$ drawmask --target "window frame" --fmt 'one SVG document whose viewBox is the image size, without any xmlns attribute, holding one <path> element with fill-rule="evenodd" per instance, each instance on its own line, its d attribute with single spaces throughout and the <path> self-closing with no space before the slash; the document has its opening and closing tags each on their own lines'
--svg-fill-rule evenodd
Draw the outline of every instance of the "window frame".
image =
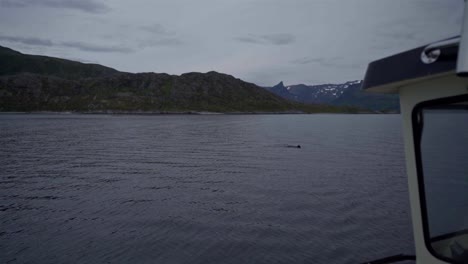
<svg viewBox="0 0 468 264">
<path fill-rule="evenodd" d="M 463 102 L 468 102 L 468 94 L 459 95 L 424 101 L 419 103 L 414 106 L 411 116 L 413 133 L 413 139 L 415 156 L 417 175 L 419 196 L 423 231 L 424 241 L 427 250 L 436 258 L 443 261 L 454 264 L 460 263 L 452 259 L 439 254 L 432 248 L 432 243 L 462 234 L 468 234 L 468 229 L 436 236 L 431 239 L 428 219 L 426 197 L 421 149 L 421 143 L 424 124 L 422 117 L 422 110 L 427 107 L 434 107 Z"/>
</svg>

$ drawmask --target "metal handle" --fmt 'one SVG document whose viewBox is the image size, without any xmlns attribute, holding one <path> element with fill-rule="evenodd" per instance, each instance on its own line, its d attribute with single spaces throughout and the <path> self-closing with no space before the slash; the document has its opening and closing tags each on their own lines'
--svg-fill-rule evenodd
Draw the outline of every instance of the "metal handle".
<svg viewBox="0 0 468 264">
<path fill-rule="evenodd" d="M 431 63 L 436 62 L 442 53 L 442 49 L 452 47 L 454 47 L 458 45 L 460 41 L 460 37 L 456 37 L 449 39 L 445 40 L 431 44 L 425 47 L 421 54 L 421 61 L 426 64 L 430 64 Z"/>
</svg>

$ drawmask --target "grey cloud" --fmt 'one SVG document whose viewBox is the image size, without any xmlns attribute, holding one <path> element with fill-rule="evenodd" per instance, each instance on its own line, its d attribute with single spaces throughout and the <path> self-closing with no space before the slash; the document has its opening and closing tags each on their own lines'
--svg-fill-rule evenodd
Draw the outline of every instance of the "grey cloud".
<svg viewBox="0 0 468 264">
<path fill-rule="evenodd" d="M 259 39 L 254 37 L 248 36 L 246 37 L 240 37 L 234 38 L 237 40 L 241 42 L 250 43 L 259 44 L 264 43 Z"/>
<path fill-rule="evenodd" d="M 32 37 L 22 37 L 12 36 L 0 35 L 0 41 L 4 41 L 18 43 L 27 45 L 32 46 L 44 46 L 49 47 L 56 46 L 61 47 L 72 48 L 84 51 L 93 52 L 107 52 L 128 53 L 133 51 L 132 49 L 127 47 L 121 46 L 116 46 L 100 45 L 81 42 L 75 42 L 71 41 L 65 42 L 54 42 L 50 40 Z"/>
<path fill-rule="evenodd" d="M 74 9 L 79 10 L 84 12 L 95 13 L 104 13 L 110 10 L 110 8 L 101 2 L 94 0 L 0 0 L 0 6 L 5 7 L 19 7 L 38 6 L 55 8 Z"/>
<path fill-rule="evenodd" d="M 244 79 L 261 83 L 275 84 L 281 80 L 291 83 L 298 83 L 318 79 L 328 82 L 340 82 L 344 80 L 362 78 L 363 70 L 370 61 L 459 33 L 464 1 L 454 0 L 377 1 L 373 0 L 332 1 L 312 0 L 291 1 L 271 0 L 216 1 L 210 0 L 193 1 L 187 0 L 173 1 L 47 0 L 0 0 L 0 35 L 16 36 L 0 39 L 0 44 L 5 43 L 24 51 L 38 52 L 42 54 L 62 52 L 70 57 L 99 58 L 100 62 L 127 71 L 142 71 L 155 70 L 178 74 L 183 72 L 213 68 L 219 71 L 225 71 Z M 154 61 L 154 55 L 168 63 L 159 64 Z M 328 14 L 337 14 L 333 19 L 328 19 Z M 278 48 L 291 48 L 279 53 Z M 290 72 L 281 72 L 279 68 L 284 68 Z M 273 14 L 281 14 L 282 20 Z M 74 35 L 64 32 L 72 30 Z M 179 8 L 183 1 L 185 8 Z"/>
<path fill-rule="evenodd" d="M 25 4 L 24 1 L 7 0 L 1 0 L 0 2 L 0 6 L 5 7 L 22 7 L 26 6 L 26 2 Z"/>
<path fill-rule="evenodd" d="M 180 45 L 184 42 L 177 38 L 163 38 L 165 39 L 161 39 L 153 42 L 152 41 L 153 45 L 161 45 L 165 46 L 176 45 Z"/>
<path fill-rule="evenodd" d="M 289 44 L 295 41 L 295 37 L 293 35 L 285 33 L 281 34 L 275 34 L 265 35 L 261 36 L 263 39 L 273 44 L 278 45 L 284 45 Z"/>
<path fill-rule="evenodd" d="M 133 51 L 133 50 L 127 47 L 119 46 L 115 46 L 99 45 L 81 42 L 63 42 L 59 44 L 60 46 L 73 48 L 84 51 L 93 52 L 109 52 L 128 53 Z"/>
<path fill-rule="evenodd" d="M 354 68 L 359 66 L 363 63 L 358 62 L 354 62 L 350 63 L 345 60 L 345 58 L 338 57 L 322 58 L 307 57 L 303 57 L 291 61 L 292 64 L 301 65 L 311 64 L 315 64 L 319 65 L 323 67 L 347 68 Z"/>
<path fill-rule="evenodd" d="M 330 66 L 335 65 L 338 60 L 338 58 L 319 58 L 307 57 L 303 57 L 291 61 L 292 64 L 297 64 L 301 65 L 310 64 L 318 64 L 324 66 Z"/>
<path fill-rule="evenodd" d="M 163 25 L 159 24 L 152 24 L 154 25 L 142 26 L 139 28 L 148 32 L 160 35 L 174 35 L 174 33 L 167 30 Z"/>
<path fill-rule="evenodd" d="M 389 44 L 395 46 L 395 42 L 403 42 L 407 43 L 409 42 L 414 43 L 418 43 L 424 40 L 425 32 L 420 30 L 416 31 L 408 27 L 408 23 L 412 23 L 408 20 L 402 20 L 404 21 L 399 21 L 392 23 L 383 23 L 377 27 L 373 37 L 375 41 L 378 41 L 382 43 Z M 419 25 L 418 27 L 423 27 L 423 25 Z"/>
<path fill-rule="evenodd" d="M 52 41 L 44 39 L 31 37 L 24 37 L 8 36 L 0 35 L 0 40 L 4 41 L 13 42 L 29 45 L 36 46 L 52 46 L 54 45 Z"/>
<path fill-rule="evenodd" d="M 236 40 L 247 43 L 260 44 L 284 45 L 286 45 L 295 42 L 295 38 L 294 35 L 287 33 L 279 33 L 277 34 L 253 35 L 251 34 L 247 36 L 237 37 Z"/>
<path fill-rule="evenodd" d="M 411 40 L 417 40 L 418 38 L 418 34 L 414 32 L 392 31 L 394 32 L 381 32 L 380 35 L 391 39 L 398 40 L 406 40 L 404 41 Z"/>
<path fill-rule="evenodd" d="M 166 27 L 160 24 L 151 24 L 153 25 L 141 26 L 138 28 L 147 32 L 151 33 L 148 38 L 139 41 L 139 47 L 142 48 L 158 46 L 177 46 L 183 44 L 183 41 L 177 37 L 175 32 L 167 30 Z"/>
<path fill-rule="evenodd" d="M 292 64 L 296 64 L 303 65 L 312 63 L 317 62 L 315 63 L 320 63 L 323 59 L 316 58 L 304 57 L 303 58 L 299 58 L 291 61 Z"/>
<path fill-rule="evenodd" d="M 396 26 L 395 29 L 387 31 L 378 31 L 374 34 L 373 39 L 369 46 L 371 50 L 375 50 L 381 52 L 386 51 L 390 53 L 396 52 L 398 50 L 402 50 L 419 46 L 424 44 L 428 44 L 425 36 L 420 33 L 412 32 L 405 32 L 404 26 L 401 26 L 400 29 Z M 404 49 L 401 47 L 404 45 Z"/>
<path fill-rule="evenodd" d="M 162 39 L 158 39 L 144 40 L 140 41 L 139 46 L 141 48 L 153 47 L 158 46 L 178 46 L 183 44 L 183 41 L 177 38 L 160 38 Z"/>
</svg>

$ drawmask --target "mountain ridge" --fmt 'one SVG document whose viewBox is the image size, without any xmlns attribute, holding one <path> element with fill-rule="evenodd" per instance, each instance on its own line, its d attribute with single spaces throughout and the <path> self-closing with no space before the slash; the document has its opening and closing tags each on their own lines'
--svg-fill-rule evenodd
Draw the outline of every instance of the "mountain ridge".
<svg viewBox="0 0 468 264">
<path fill-rule="evenodd" d="M 23 72 L 27 72 L 39 74 L 50 75 L 68 79 L 90 78 L 101 77 L 119 73 L 119 71 L 109 67 L 93 63 L 84 63 L 60 58 L 38 55 L 25 54 L 6 47 L 0 46 L 0 75 L 8 75 Z"/>
<path fill-rule="evenodd" d="M 170 75 L 166 73 L 131 73 L 121 72 L 109 67 L 96 64 L 88 64 L 52 57 L 22 54 L 11 49 L 0 47 L 0 111 L 63 111 L 86 112 L 197 112 L 201 111 L 216 112 L 352 112 L 356 109 L 306 104 L 291 101 L 276 95 L 254 84 L 243 81 L 233 76 L 212 71 L 205 73 L 190 72 L 179 75 Z"/>
<path fill-rule="evenodd" d="M 301 84 L 284 86 L 283 81 L 272 87 L 263 87 L 266 89 L 286 99 L 308 104 L 326 104 L 336 106 L 345 106 L 352 107 L 380 112 L 399 112 L 399 100 L 397 95 L 375 94 L 366 92 L 361 89 L 362 80 L 356 80 L 338 84 L 330 84 L 311 85 Z"/>
</svg>

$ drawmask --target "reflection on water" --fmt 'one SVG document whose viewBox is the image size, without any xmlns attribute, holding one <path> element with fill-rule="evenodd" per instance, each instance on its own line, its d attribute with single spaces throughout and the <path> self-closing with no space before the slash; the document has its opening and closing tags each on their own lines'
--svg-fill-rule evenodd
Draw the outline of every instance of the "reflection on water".
<svg viewBox="0 0 468 264">
<path fill-rule="evenodd" d="M 413 251 L 399 115 L 240 115 L 190 116 L 22 115 L 0 115 L 0 262 L 85 263 L 353 263 L 399 253 L 409 253 Z M 301 149 L 286 146 L 301 144 Z"/>
</svg>

